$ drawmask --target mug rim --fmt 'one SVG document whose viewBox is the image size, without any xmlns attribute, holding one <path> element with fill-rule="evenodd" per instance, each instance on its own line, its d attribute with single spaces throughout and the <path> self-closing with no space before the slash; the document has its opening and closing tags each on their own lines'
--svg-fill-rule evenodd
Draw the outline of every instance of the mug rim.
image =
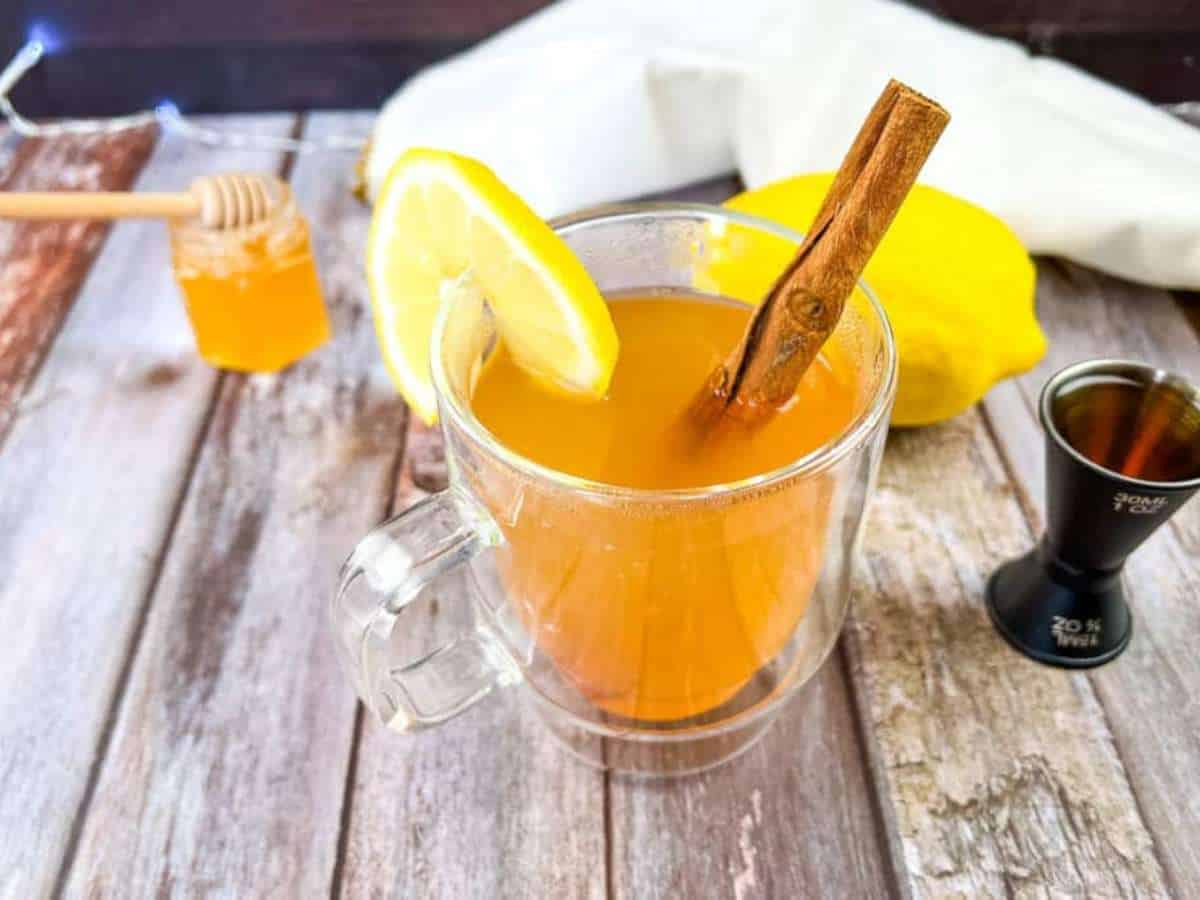
<svg viewBox="0 0 1200 900">
<path fill-rule="evenodd" d="M 442 350 L 445 328 L 454 303 L 443 302 L 436 317 L 430 356 L 433 380 L 444 425 L 451 422 L 496 458 L 525 475 L 576 493 L 599 498 L 629 501 L 667 501 L 678 502 L 711 500 L 772 486 L 794 478 L 826 471 L 867 440 L 889 413 L 896 388 L 898 373 L 898 356 L 890 320 L 873 290 L 860 278 L 858 284 L 880 324 L 885 356 L 885 372 L 864 410 L 834 438 L 785 465 L 737 480 L 694 488 L 653 489 L 617 485 L 573 475 L 528 459 L 500 442 L 457 397 L 446 371 Z M 673 202 L 633 202 L 595 206 L 551 219 L 548 223 L 560 237 L 575 229 L 600 222 L 697 216 L 740 224 L 800 244 L 804 235 L 783 225 L 713 204 Z"/>
<path fill-rule="evenodd" d="M 1180 481 L 1156 481 L 1128 476 L 1097 463 L 1076 449 L 1062 434 L 1054 420 L 1051 407 L 1054 398 L 1064 386 L 1075 380 L 1088 375 L 1111 375 L 1132 377 L 1145 384 L 1167 384 L 1186 397 L 1196 408 L 1200 410 L 1200 388 L 1183 376 L 1151 364 L 1128 359 L 1104 357 L 1084 360 L 1065 366 L 1052 375 L 1043 388 L 1039 400 L 1039 416 L 1044 429 L 1059 448 L 1090 470 L 1110 480 L 1158 493 L 1172 493 L 1200 488 L 1200 476 Z"/>
</svg>

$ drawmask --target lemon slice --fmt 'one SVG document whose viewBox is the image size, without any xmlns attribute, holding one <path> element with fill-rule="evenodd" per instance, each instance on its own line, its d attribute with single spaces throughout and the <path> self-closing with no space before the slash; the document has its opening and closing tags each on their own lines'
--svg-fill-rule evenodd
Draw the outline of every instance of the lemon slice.
<svg viewBox="0 0 1200 900">
<path fill-rule="evenodd" d="M 390 170 L 377 197 L 367 244 L 367 276 L 379 345 L 395 386 L 414 410 L 430 425 L 437 420 L 436 397 L 430 374 L 431 337 L 442 294 L 451 285 L 464 278 L 473 282 L 492 308 L 500 335 L 516 363 L 533 375 L 566 391 L 599 398 L 607 391 L 618 353 L 616 332 L 603 297 L 576 256 L 553 230 L 483 164 L 448 152 L 413 148 L 400 157 Z"/>
</svg>

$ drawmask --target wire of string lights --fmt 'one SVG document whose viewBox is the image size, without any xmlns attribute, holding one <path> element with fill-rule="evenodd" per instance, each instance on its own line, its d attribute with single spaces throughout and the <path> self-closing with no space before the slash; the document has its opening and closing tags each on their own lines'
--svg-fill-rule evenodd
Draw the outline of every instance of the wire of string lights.
<svg viewBox="0 0 1200 900">
<path fill-rule="evenodd" d="M 326 151 L 361 151 L 368 140 L 363 136 L 329 135 L 319 139 L 281 137 L 237 132 L 198 124 L 185 118 L 173 102 L 164 101 L 153 109 L 111 118 L 66 120 L 44 123 L 35 122 L 22 115 L 12 104 L 9 95 L 24 75 L 40 61 L 47 52 L 46 42 L 35 37 L 21 47 L 0 74 L 0 111 L 15 132 L 25 137 L 51 138 L 66 135 L 93 135 L 106 134 L 157 123 L 166 131 L 205 145 L 217 147 L 291 151 L 300 153 Z"/>
</svg>

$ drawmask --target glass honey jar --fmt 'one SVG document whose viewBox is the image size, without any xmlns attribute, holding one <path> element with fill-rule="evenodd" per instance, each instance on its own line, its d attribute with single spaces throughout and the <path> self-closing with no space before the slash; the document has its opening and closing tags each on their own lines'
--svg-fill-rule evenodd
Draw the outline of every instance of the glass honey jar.
<svg viewBox="0 0 1200 900">
<path fill-rule="evenodd" d="M 272 212 L 265 220 L 247 226 L 225 229 L 210 228 L 195 220 L 173 222 L 169 230 L 174 274 L 182 292 L 199 354 L 214 367 L 249 372 L 278 371 L 325 343 L 331 332 L 311 247 L 309 229 L 287 185 L 279 179 L 269 179 L 273 197 Z"/>
</svg>

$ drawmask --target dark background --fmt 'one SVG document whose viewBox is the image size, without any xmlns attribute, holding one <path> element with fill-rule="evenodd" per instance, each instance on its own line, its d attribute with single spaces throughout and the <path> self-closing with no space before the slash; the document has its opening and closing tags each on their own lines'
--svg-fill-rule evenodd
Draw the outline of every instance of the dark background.
<svg viewBox="0 0 1200 900">
<path fill-rule="evenodd" d="M 22 111 L 37 116 L 116 114 L 144 108 L 169 97 L 187 113 L 376 106 L 412 72 L 475 42 L 545 5 L 544 0 L 73 0 L 0 0 L 0 51 L 5 61 L 35 27 L 61 45 L 29 75 L 12 97 Z M 1159 102 L 1200 99 L 1200 0 L 922 0 L 917 4 L 984 32 L 1017 39 L 1036 53 L 1062 58 Z"/>
</svg>

